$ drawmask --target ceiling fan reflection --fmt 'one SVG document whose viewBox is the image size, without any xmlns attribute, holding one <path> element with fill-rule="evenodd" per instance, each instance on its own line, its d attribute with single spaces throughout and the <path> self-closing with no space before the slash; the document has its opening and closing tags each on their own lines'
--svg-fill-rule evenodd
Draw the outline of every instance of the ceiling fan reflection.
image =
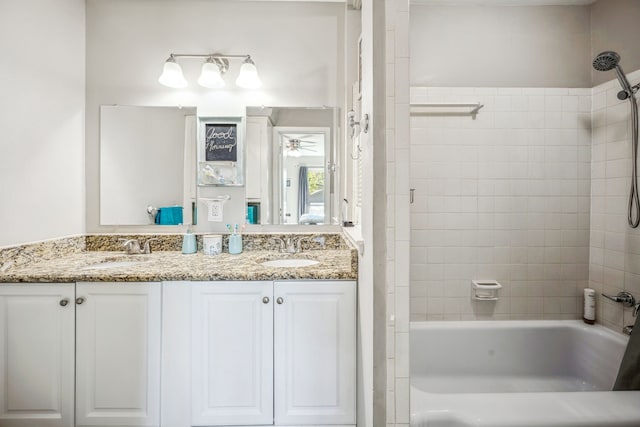
<svg viewBox="0 0 640 427">
<path fill-rule="evenodd" d="M 282 136 L 286 138 L 285 147 L 286 148 L 285 155 L 292 157 L 300 157 L 303 153 L 301 152 L 316 153 L 318 152 L 315 148 L 316 143 L 313 141 L 309 141 L 298 138 L 291 137 L 284 135 Z M 310 148 L 310 146 L 314 148 Z"/>
</svg>

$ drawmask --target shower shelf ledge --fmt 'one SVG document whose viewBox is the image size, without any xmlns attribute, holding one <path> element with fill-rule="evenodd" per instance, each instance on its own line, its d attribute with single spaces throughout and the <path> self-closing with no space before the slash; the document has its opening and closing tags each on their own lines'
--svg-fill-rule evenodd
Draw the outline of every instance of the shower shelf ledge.
<svg viewBox="0 0 640 427">
<path fill-rule="evenodd" d="M 470 116 L 475 120 L 478 113 L 484 106 L 483 104 L 479 103 L 410 103 L 410 114 L 416 116 Z"/>
</svg>

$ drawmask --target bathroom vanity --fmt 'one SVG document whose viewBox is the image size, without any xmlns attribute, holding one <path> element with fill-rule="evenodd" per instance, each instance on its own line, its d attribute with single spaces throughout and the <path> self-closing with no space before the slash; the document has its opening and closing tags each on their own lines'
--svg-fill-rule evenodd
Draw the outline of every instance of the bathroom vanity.
<svg viewBox="0 0 640 427">
<path fill-rule="evenodd" d="M 356 298 L 355 251 L 346 246 L 289 255 L 270 250 L 249 250 L 239 255 L 185 255 L 172 251 L 159 251 L 149 255 L 129 256 L 110 251 L 87 251 L 6 269 L 0 275 L 0 350 L 5 360 L 0 365 L 0 425 L 9 427 L 136 426 L 299 425 L 354 425 L 356 421 Z M 318 265 L 288 268 L 262 266 L 265 258 L 319 259 Z"/>
</svg>

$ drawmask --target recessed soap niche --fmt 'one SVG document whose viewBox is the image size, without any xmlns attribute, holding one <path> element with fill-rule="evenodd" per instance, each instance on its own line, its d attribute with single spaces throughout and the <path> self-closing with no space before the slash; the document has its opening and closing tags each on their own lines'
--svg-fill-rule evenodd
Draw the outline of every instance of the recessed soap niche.
<svg viewBox="0 0 640 427">
<path fill-rule="evenodd" d="M 495 280 L 490 279 L 488 280 L 471 280 L 471 293 L 472 299 L 476 300 L 487 301 L 497 301 L 499 298 L 498 294 L 502 286 L 499 282 Z"/>
</svg>

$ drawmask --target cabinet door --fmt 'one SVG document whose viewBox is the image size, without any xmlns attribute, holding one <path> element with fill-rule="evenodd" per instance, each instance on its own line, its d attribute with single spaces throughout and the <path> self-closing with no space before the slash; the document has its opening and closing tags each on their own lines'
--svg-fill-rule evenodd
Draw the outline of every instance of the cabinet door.
<svg viewBox="0 0 640 427">
<path fill-rule="evenodd" d="M 211 282 L 192 285 L 192 426 L 213 425 L 269 425 L 273 423 L 273 337 L 273 321 L 272 282 Z"/>
<path fill-rule="evenodd" d="M 0 285 L 0 427 L 73 427 L 74 363 L 74 284 L 44 285 L 25 284 L 21 285 Z"/>
<path fill-rule="evenodd" d="M 274 283 L 275 313 L 274 345 L 275 363 L 275 393 L 274 400 L 276 425 L 331 424 L 355 424 L 355 369 L 356 349 L 355 282 L 278 282 Z"/>
<path fill-rule="evenodd" d="M 78 283 L 76 288 L 77 342 L 76 426 L 159 426 L 161 301 L 161 285 L 157 283 L 112 283 L 106 284 Z"/>
</svg>

